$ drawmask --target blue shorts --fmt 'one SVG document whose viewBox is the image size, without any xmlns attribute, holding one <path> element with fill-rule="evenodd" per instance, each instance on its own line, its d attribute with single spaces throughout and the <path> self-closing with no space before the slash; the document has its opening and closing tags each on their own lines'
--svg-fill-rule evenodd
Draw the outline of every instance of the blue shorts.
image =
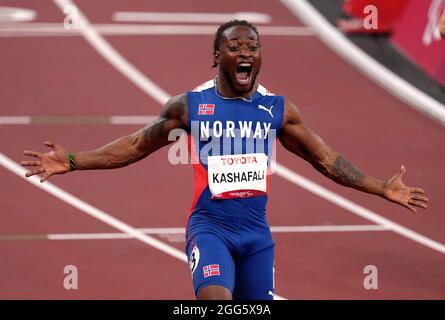
<svg viewBox="0 0 445 320">
<path fill-rule="evenodd" d="M 196 296 L 203 287 L 211 285 L 219 285 L 225 287 L 231 292 L 234 299 L 239 300 L 272 300 L 274 293 L 274 244 L 268 241 L 268 246 L 257 251 L 241 251 L 232 245 L 220 236 L 212 233 L 205 232 L 196 234 L 189 240 L 186 247 L 186 251 L 189 261 L 189 265 L 192 272 L 193 283 Z"/>
</svg>

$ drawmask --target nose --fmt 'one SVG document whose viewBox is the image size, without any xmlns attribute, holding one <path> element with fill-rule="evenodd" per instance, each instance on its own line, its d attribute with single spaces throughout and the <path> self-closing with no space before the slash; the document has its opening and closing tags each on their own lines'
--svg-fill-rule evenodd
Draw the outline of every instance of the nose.
<svg viewBox="0 0 445 320">
<path fill-rule="evenodd" d="M 242 46 L 240 52 L 240 56 L 243 57 L 250 57 L 252 56 L 252 52 L 249 48 L 248 46 Z"/>
</svg>

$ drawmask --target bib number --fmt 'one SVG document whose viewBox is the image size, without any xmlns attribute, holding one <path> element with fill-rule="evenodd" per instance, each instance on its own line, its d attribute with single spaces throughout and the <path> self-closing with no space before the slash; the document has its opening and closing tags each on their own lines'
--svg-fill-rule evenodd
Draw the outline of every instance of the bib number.
<svg viewBox="0 0 445 320">
<path fill-rule="evenodd" d="M 219 156 L 208 156 L 208 182 L 210 191 L 212 195 L 212 199 L 225 199 L 255 197 L 267 194 L 267 181 L 268 157 L 263 153 L 254 153 L 250 154 L 229 155 Z"/>
</svg>

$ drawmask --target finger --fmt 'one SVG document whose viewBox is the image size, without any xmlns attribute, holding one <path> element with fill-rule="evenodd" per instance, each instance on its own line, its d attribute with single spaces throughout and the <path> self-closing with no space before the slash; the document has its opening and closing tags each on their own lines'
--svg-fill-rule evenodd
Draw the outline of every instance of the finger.
<svg viewBox="0 0 445 320">
<path fill-rule="evenodd" d="M 23 166 L 41 166 L 41 162 L 39 161 L 22 161 L 19 163 Z"/>
<path fill-rule="evenodd" d="M 418 212 L 417 211 L 415 207 L 408 204 L 404 206 L 414 213 Z"/>
<path fill-rule="evenodd" d="M 41 177 L 40 182 L 42 183 L 48 179 L 52 174 L 53 173 L 44 173 Z"/>
<path fill-rule="evenodd" d="M 33 170 L 26 172 L 25 176 L 28 177 L 44 172 L 45 171 L 41 168 L 35 170 Z"/>
<path fill-rule="evenodd" d="M 414 193 L 418 193 L 423 194 L 425 193 L 423 189 L 422 188 L 414 187 L 409 189 L 412 191 L 410 192 Z"/>
<path fill-rule="evenodd" d="M 410 198 L 409 203 L 416 206 L 421 207 L 425 209 L 427 208 L 427 204 L 424 202 L 417 200 L 411 199 Z"/>
<path fill-rule="evenodd" d="M 400 171 L 400 177 L 404 177 L 403 176 L 406 172 L 406 170 L 405 166 L 402 165 Z"/>
<path fill-rule="evenodd" d="M 41 156 L 42 154 L 38 152 L 27 150 L 25 150 L 24 153 L 24 155 L 29 156 L 40 158 L 41 158 Z"/>
<path fill-rule="evenodd" d="M 412 199 L 418 200 L 426 202 L 430 201 L 429 200 L 429 199 L 421 194 L 417 193 L 412 193 L 411 196 Z"/>
<path fill-rule="evenodd" d="M 44 145 L 51 148 L 55 148 L 55 143 L 51 141 L 47 141 L 43 143 L 45 144 Z"/>
<path fill-rule="evenodd" d="M 25 177 L 29 177 L 33 175 L 32 171 L 29 171 L 25 173 Z"/>
</svg>

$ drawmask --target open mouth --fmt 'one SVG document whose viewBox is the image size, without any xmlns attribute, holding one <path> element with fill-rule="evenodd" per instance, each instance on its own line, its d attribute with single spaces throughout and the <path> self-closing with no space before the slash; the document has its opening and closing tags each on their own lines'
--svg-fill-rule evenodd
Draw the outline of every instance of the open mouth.
<svg viewBox="0 0 445 320">
<path fill-rule="evenodd" d="M 246 85 L 250 83 L 251 79 L 252 69 L 252 63 L 244 62 L 237 64 L 235 72 L 237 82 L 242 85 Z"/>
</svg>

